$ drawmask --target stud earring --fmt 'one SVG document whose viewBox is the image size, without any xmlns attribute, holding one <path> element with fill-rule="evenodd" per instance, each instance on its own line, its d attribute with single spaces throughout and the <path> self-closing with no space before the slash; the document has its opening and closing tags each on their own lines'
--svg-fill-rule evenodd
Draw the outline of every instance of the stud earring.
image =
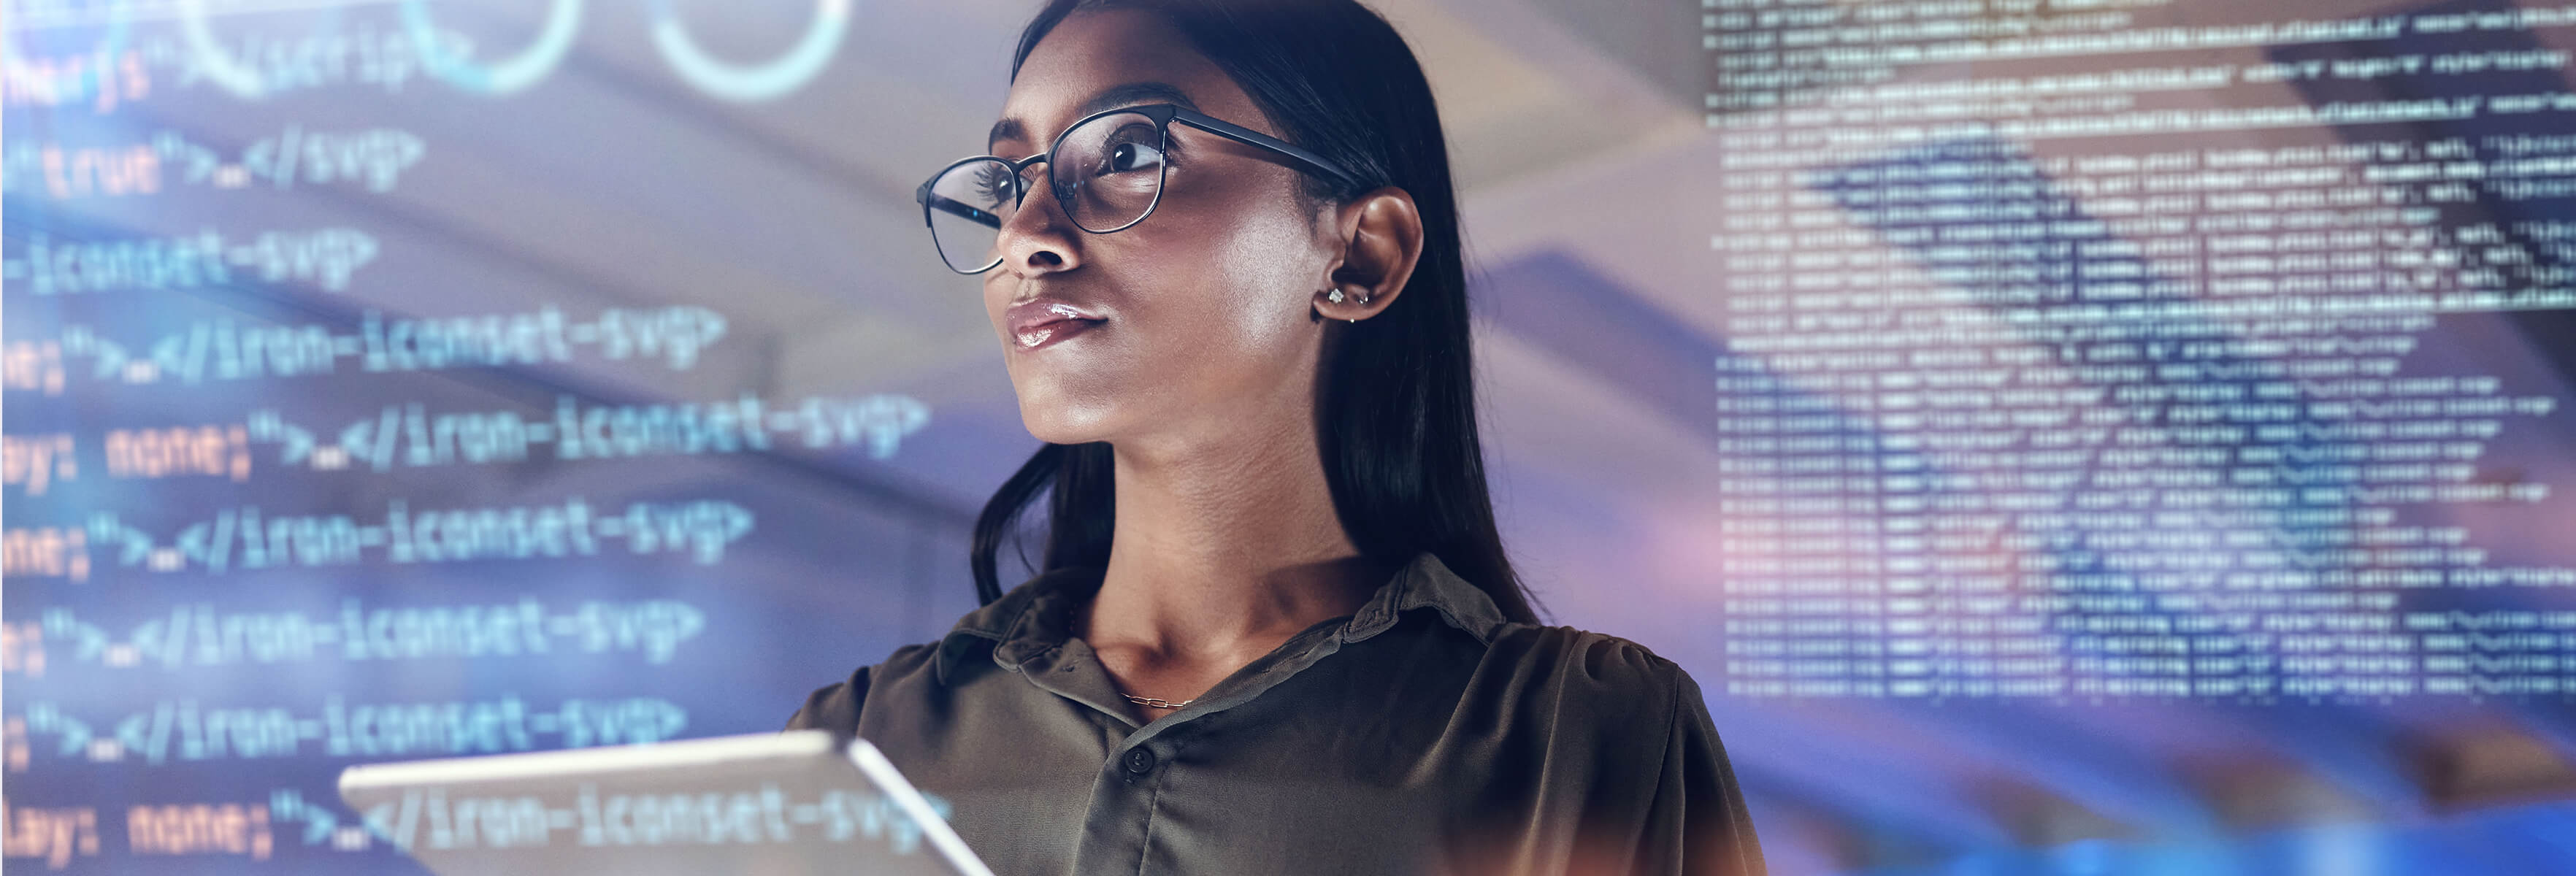
<svg viewBox="0 0 2576 876">
<path fill-rule="evenodd" d="M 1328 301 L 1337 304 L 1341 303 L 1346 299 L 1344 294 L 1337 286 L 1327 290 L 1326 297 Z M 1364 293 L 1357 297 L 1357 304 L 1366 305 L 1370 300 L 1370 296 Z M 1353 323 L 1357 322 L 1356 318 L 1347 318 L 1346 322 Z"/>
</svg>

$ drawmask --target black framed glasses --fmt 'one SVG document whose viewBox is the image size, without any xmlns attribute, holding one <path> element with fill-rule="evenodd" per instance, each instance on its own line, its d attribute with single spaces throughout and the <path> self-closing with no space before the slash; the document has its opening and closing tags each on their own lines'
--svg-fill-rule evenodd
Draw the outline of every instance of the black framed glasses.
<svg viewBox="0 0 2576 876">
<path fill-rule="evenodd" d="M 1051 192 L 1072 223 L 1089 233 L 1106 234 L 1129 228 L 1151 213 L 1159 200 L 1167 170 L 1170 125 L 1175 122 L 1277 154 L 1298 169 L 1325 177 L 1345 191 L 1358 187 L 1356 177 L 1326 158 L 1276 138 L 1173 104 L 1153 104 L 1106 110 L 1086 116 L 1067 128 L 1048 151 L 1016 161 L 988 155 L 970 157 L 951 163 L 919 186 L 916 193 L 940 256 L 952 270 L 964 274 L 979 274 L 1000 264 L 999 230 L 1016 212 L 1032 185 L 1024 176 L 1028 166 L 1044 161 Z"/>
</svg>

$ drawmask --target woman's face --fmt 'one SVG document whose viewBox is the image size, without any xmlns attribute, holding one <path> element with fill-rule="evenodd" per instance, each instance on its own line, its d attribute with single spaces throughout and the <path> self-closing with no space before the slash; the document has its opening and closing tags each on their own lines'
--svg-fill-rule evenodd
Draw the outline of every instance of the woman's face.
<svg viewBox="0 0 2576 876">
<path fill-rule="evenodd" d="M 1048 187 L 1039 182 L 1000 230 L 1002 264 L 985 275 L 984 303 L 999 337 L 1025 425 L 1038 439 L 1063 444 L 1103 441 L 1178 447 L 1223 440 L 1240 431 L 1287 428 L 1282 416 L 1309 417 L 1322 326 L 1308 318 L 1336 261 L 1331 210 L 1306 211 L 1292 195 L 1299 173 L 1262 157 L 1256 150 L 1178 123 L 1170 125 L 1161 200 L 1144 220 L 1115 233 L 1094 234 L 1072 225 Z M 1273 136 L 1280 135 L 1246 94 L 1162 19 L 1135 9 L 1075 13 L 1056 26 L 1026 57 L 1001 114 L 1018 127 L 998 126 L 991 153 L 1014 159 L 1041 152 L 1103 92 L 1144 83 L 1168 84 L 1179 95 L 1133 94 L 1115 106 L 1175 102 Z M 1043 298 L 1062 300 L 1102 321 L 1027 333 L 1012 330 L 1010 306 Z M 1032 181 L 1042 181 L 1044 165 L 1027 172 Z"/>
</svg>

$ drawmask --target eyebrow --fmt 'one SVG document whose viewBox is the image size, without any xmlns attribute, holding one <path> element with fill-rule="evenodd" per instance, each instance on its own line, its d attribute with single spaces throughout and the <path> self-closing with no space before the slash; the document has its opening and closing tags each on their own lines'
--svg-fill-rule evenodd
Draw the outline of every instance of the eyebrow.
<svg viewBox="0 0 2576 876">
<path fill-rule="evenodd" d="M 1073 118 L 1079 119 L 1104 110 L 1148 103 L 1170 103 L 1197 110 L 1195 103 L 1178 86 L 1158 81 L 1143 81 L 1117 85 L 1096 93 L 1077 108 Z M 1004 139 L 1028 140 L 1026 126 L 1019 118 L 1006 117 L 996 122 L 988 135 L 987 152 Z"/>
</svg>

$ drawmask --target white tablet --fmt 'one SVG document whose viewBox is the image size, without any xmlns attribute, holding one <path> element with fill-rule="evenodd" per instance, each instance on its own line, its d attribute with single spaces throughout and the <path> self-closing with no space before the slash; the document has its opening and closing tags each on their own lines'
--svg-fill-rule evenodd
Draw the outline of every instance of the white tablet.
<svg viewBox="0 0 2576 876">
<path fill-rule="evenodd" d="M 577 873 L 665 874 L 804 873 L 990 876 L 990 871 L 949 828 L 945 802 L 916 791 L 872 744 L 816 729 L 629 746 L 360 765 L 342 771 L 339 793 L 374 833 L 442 876 L 564 876 Z"/>
</svg>

